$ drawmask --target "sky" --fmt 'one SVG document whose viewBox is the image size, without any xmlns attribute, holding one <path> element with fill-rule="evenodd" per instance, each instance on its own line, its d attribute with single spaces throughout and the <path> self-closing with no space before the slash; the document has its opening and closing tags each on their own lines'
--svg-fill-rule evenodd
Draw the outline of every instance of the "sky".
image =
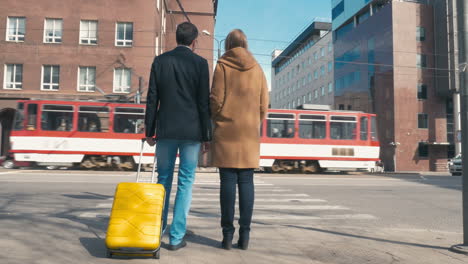
<svg viewBox="0 0 468 264">
<path fill-rule="evenodd" d="M 276 49 L 283 49 L 308 26 L 312 23 L 315 18 L 328 19 L 331 21 L 331 0 L 219 0 L 215 29 L 215 37 L 219 40 L 224 39 L 231 30 L 237 28 L 242 29 L 247 36 L 249 44 L 249 49 L 255 56 L 260 65 L 262 66 L 269 84 L 271 80 L 271 53 Z M 215 40 L 215 50 L 217 47 L 217 43 Z"/>
</svg>

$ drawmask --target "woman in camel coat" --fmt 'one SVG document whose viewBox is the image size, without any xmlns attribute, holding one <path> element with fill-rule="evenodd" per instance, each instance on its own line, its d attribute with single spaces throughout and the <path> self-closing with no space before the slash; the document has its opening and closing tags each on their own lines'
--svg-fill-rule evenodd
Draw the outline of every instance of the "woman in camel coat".
<svg viewBox="0 0 468 264">
<path fill-rule="evenodd" d="M 220 168 L 221 189 L 220 193 L 221 213 L 221 224 L 223 232 L 222 248 L 230 250 L 235 229 L 233 224 L 236 195 L 236 184 L 239 188 L 239 204 L 240 210 L 238 247 L 247 250 L 254 202 L 254 188 L 253 179 L 254 169 L 259 167 L 260 151 L 260 125 L 265 116 L 268 109 L 268 92 L 267 83 L 262 69 L 248 50 L 246 35 L 240 30 L 235 29 L 226 37 L 225 48 L 226 52 L 218 61 L 214 75 L 213 84 L 211 92 L 211 106 L 212 116 L 215 126 L 212 147 L 212 165 Z"/>
</svg>

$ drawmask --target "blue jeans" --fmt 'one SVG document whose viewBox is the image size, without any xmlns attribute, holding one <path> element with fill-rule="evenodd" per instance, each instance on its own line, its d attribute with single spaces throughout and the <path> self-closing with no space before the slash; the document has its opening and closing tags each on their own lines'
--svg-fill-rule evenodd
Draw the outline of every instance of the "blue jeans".
<svg viewBox="0 0 468 264">
<path fill-rule="evenodd" d="M 167 226 L 168 211 L 170 204 L 170 196 L 172 185 L 175 162 L 178 152 L 179 154 L 179 161 L 178 183 L 176 196 L 174 206 L 173 218 L 169 235 L 171 245 L 176 245 L 180 243 L 185 235 L 186 231 L 186 221 L 190 208 L 192 197 L 192 187 L 195 177 L 195 170 L 197 166 L 200 147 L 200 142 L 185 140 L 158 140 L 156 149 L 158 176 L 158 183 L 163 184 L 166 190 L 166 196 L 165 205 L 163 213 L 163 231 Z"/>
</svg>

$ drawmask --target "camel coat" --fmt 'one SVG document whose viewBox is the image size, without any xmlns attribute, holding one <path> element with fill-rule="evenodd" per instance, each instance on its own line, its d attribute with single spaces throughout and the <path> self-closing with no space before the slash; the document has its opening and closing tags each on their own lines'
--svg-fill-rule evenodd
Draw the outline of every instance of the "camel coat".
<svg viewBox="0 0 468 264">
<path fill-rule="evenodd" d="M 260 125 L 266 115 L 269 103 L 267 82 L 262 69 L 248 50 L 239 47 L 227 51 L 218 62 L 215 70 L 210 99 L 211 112 L 214 123 L 214 132 L 212 144 L 212 166 L 223 168 L 258 168 L 260 156 Z"/>
</svg>

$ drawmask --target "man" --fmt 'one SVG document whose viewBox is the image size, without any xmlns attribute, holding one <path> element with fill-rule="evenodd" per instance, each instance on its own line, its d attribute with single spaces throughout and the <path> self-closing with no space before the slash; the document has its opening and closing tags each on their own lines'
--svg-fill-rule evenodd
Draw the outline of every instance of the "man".
<svg viewBox="0 0 468 264">
<path fill-rule="evenodd" d="M 166 190 L 166 201 L 163 216 L 163 233 L 166 228 L 175 161 L 179 152 L 179 167 L 177 193 L 175 200 L 173 218 L 169 234 L 170 241 L 169 250 L 177 250 L 187 245 L 183 239 L 186 232 L 186 221 L 190 207 L 192 196 L 192 186 L 199 153 L 202 141 L 204 150 L 207 146 L 207 142 L 211 140 L 211 130 L 209 100 L 209 71 L 207 61 L 194 53 L 198 31 L 195 25 L 185 22 L 177 26 L 176 37 L 178 47 L 155 58 L 152 65 L 147 100 L 145 122 L 147 142 L 152 146 L 156 143 L 154 137 L 156 131 L 157 141 L 156 151 L 158 175 L 158 183 L 163 184 Z"/>
</svg>

